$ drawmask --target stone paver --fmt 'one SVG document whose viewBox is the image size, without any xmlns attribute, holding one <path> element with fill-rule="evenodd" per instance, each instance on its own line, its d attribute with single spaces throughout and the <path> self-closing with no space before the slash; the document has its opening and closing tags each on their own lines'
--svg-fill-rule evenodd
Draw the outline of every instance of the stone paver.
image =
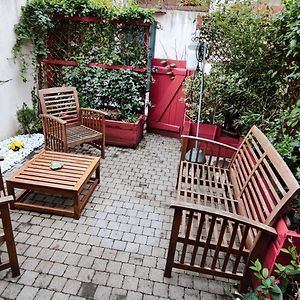
<svg viewBox="0 0 300 300">
<path fill-rule="evenodd" d="M 11 276 L 11 272 L 4 271 L 0 272 L 0 299 L 95 299 L 103 300 L 108 299 L 148 300 L 169 299 L 228 299 L 224 294 L 225 281 L 217 281 L 208 276 L 174 270 L 171 278 L 165 278 L 163 274 L 170 233 L 173 212 L 168 206 L 170 202 L 175 199 L 175 189 L 178 159 L 180 154 L 180 144 L 178 140 L 148 133 L 136 149 L 127 149 L 108 147 L 105 160 L 101 160 L 101 181 L 86 206 L 79 220 L 58 216 L 18 210 L 11 211 L 21 270 L 21 275 L 14 280 Z M 99 151 L 89 146 L 76 147 L 75 152 L 100 156 Z M 35 195 L 38 200 L 52 201 L 57 205 L 63 201 L 51 196 Z M 7 178 L 12 171 L 3 175 Z"/>
</svg>

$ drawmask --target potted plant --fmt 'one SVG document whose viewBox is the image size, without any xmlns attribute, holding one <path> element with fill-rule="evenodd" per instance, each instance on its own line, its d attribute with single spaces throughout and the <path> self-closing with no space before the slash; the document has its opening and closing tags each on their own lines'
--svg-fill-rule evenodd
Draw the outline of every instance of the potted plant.
<svg viewBox="0 0 300 300">
<path fill-rule="evenodd" d="M 241 140 L 240 136 L 236 134 L 236 135 L 229 134 L 217 123 L 223 123 L 218 118 L 215 112 L 215 109 L 210 105 L 208 106 L 205 102 L 205 97 L 202 105 L 200 119 L 204 121 L 202 121 L 199 127 L 199 136 L 203 138 L 210 139 L 236 147 L 240 144 Z M 184 96 L 183 100 L 186 104 L 186 113 L 183 128 L 182 134 L 195 136 L 197 131 L 197 115 L 199 102 L 200 92 L 200 76 L 198 71 L 185 79 L 184 83 L 184 87 L 183 91 L 185 96 Z"/>
<path fill-rule="evenodd" d="M 29 1 L 23 8 L 20 19 L 15 28 L 16 36 L 16 42 L 13 49 L 14 56 L 20 58 L 22 79 L 26 80 L 27 60 L 27 51 L 23 51 L 30 41 L 32 45 L 32 65 L 36 71 L 39 88 L 62 86 L 75 86 L 79 93 L 79 99 L 82 108 L 86 106 L 107 111 L 109 116 L 106 125 L 106 140 L 108 144 L 135 147 L 142 136 L 144 104 L 146 79 L 150 56 L 150 39 L 155 35 L 150 35 L 157 23 L 153 15 L 155 11 L 142 8 L 131 2 L 124 4 L 97 1 L 77 0 L 63 0 L 58 3 L 48 0 Z M 127 125 L 123 128 L 123 121 L 132 124 L 132 126 Z"/>
</svg>

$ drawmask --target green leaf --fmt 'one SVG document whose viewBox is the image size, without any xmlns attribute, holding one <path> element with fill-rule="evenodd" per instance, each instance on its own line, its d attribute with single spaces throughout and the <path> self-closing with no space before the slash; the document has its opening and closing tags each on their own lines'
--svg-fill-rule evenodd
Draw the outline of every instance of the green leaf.
<svg viewBox="0 0 300 300">
<path fill-rule="evenodd" d="M 265 278 L 267 278 L 269 274 L 269 270 L 267 268 L 263 268 L 262 271 L 262 276 Z"/>
<path fill-rule="evenodd" d="M 262 268 L 262 266 L 259 260 L 257 258 L 254 264 L 256 268 L 257 271 L 260 272 Z"/>
</svg>

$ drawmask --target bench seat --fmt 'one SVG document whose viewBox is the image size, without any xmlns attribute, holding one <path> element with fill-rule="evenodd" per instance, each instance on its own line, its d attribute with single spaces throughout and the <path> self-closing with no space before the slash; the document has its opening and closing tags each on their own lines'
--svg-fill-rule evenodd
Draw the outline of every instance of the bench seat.
<svg viewBox="0 0 300 300">
<path fill-rule="evenodd" d="M 229 278 L 240 281 L 240 291 L 245 291 L 251 281 L 251 272 L 249 266 L 258 258 L 262 259 L 270 241 L 275 238 L 277 234 L 275 228 L 277 220 L 288 210 L 288 203 L 299 194 L 300 187 L 297 181 L 281 157 L 260 130 L 254 125 L 244 139 L 238 149 L 224 144 L 209 140 L 195 137 L 183 136 L 183 141 L 177 181 L 177 199 L 170 205 L 174 210 L 174 214 L 165 272 L 166 278 L 171 276 L 172 268 L 176 268 Z M 198 162 L 193 161 L 192 157 L 199 157 L 203 157 L 202 161 Z M 191 155 L 192 151 L 197 151 L 196 155 Z"/>
</svg>

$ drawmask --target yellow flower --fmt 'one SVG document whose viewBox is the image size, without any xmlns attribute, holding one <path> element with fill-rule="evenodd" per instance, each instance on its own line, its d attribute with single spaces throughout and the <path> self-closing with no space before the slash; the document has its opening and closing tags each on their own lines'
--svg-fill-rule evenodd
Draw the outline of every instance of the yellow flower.
<svg viewBox="0 0 300 300">
<path fill-rule="evenodd" d="M 8 149 L 10 149 L 14 151 L 18 151 L 19 149 L 24 147 L 24 143 L 23 142 L 19 140 L 16 140 L 12 142 L 8 145 Z"/>
</svg>

